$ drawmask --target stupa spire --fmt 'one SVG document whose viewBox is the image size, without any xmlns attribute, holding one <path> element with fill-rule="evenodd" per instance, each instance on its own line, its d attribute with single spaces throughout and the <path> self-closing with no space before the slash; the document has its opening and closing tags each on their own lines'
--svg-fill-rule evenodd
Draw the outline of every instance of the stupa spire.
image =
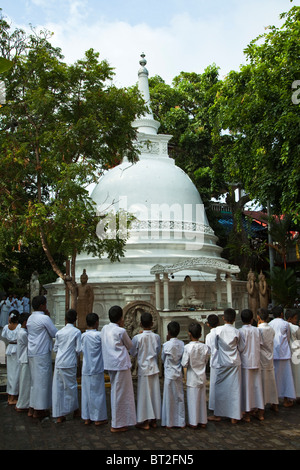
<svg viewBox="0 0 300 470">
<path fill-rule="evenodd" d="M 145 115 L 138 119 L 133 123 L 134 127 L 137 127 L 139 132 L 147 134 L 157 134 L 160 123 L 154 119 L 151 106 L 148 77 L 149 75 L 148 71 L 146 67 L 147 62 L 145 58 L 145 54 L 142 52 L 140 63 L 141 67 L 138 72 L 138 79 L 139 77 L 138 86 L 139 90 L 144 100 L 147 107 L 147 111 Z"/>
</svg>

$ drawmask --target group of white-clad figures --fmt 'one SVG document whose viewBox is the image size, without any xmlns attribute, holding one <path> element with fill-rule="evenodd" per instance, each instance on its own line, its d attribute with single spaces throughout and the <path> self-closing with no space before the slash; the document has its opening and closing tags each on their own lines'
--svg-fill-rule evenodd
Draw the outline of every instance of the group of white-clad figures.
<svg viewBox="0 0 300 470">
<path fill-rule="evenodd" d="M 152 331 L 153 319 L 151 313 L 141 312 L 141 331 L 131 339 L 124 328 L 123 309 L 119 306 L 112 306 L 108 313 L 110 321 L 99 330 L 99 316 L 95 313 L 89 313 L 86 317 L 86 330 L 82 333 L 76 326 L 77 314 L 75 310 L 67 310 L 64 327 L 58 331 L 50 318 L 45 296 L 36 296 L 32 301 L 32 313 L 19 314 L 17 310 L 10 312 L 9 323 L 2 329 L 2 337 L 6 340 L 7 382 L 8 405 L 14 405 L 17 412 L 26 411 L 31 418 L 41 418 L 52 415 L 57 423 L 63 422 L 68 415 L 82 418 L 86 424 L 102 425 L 108 423 L 105 383 L 105 375 L 109 375 L 110 389 L 111 432 L 127 431 L 132 425 L 145 430 L 156 427 L 159 419 L 161 426 L 183 428 L 187 425 L 193 428 L 205 427 L 210 420 L 219 421 L 223 418 L 229 418 L 233 424 L 242 420 L 249 422 L 252 415 L 261 420 L 265 419 L 265 407 L 270 403 L 270 409 L 277 411 L 281 398 L 284 406 L 292 406 L 300 394 L 300 366 L 297 360 L 292 360 L 292 346 L 300 337 L 297 314 L 292 311 L 286 313 L 286 320 L 282 307 L 275 307 L 271 312 L 273 319 L 269 322 L 269 312 L 264 309 L 257 310 L 257 324 L 253 326 L 253 312 L 247 308 L 241 312 L 242 328 L 235 328 L 236 311 L 228 307 L 224 312 L 222 325 L 217 315 L 208 315 L 210 330 L 204 342 L 200 342 L 201 326 L 197 321 L 189 325 L 189 342 L 186 344 L 178 338 L 181 324 L 172 320 L 168 325 L 168 336 L 162 345 L 160 336 Z M 138 371 L 136 395 L 133 386 L 131 357 L 137 357 Z M 80 371 L 81 393 L 81 405 L 79 408 L 78 379 L 78 360 L 80 356 L 82 360 Z M 163 365 L 163 377 L 159 368 L 159 356 Z M 209 362 L 209 382 L 207 382 L 207 366 Z M 55 352 L 54 373 L 52 361 Z M 209 384 L 209 395 L 207 399 L 207 388 Z M 161 380 L 164 387 L 161 394 Z"/>
<path fill-rule="evenodd" d="M 2 295 L 0 303 L 0 328 L 2 328 L 8 324 L 9 316 L 12 311 L 16 310 L 20 313 L 30 313 L 30 301 L 29 297 L 27 293 L 24 294 L 18 297 L 16 294 Z"/>
</svg>

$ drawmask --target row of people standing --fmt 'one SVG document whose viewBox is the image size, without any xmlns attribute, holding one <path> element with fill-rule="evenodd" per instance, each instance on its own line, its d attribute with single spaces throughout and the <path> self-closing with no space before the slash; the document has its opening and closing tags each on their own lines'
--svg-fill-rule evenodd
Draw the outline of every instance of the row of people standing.
<svg viewBox="0 0 300 470">
<path fill-rule="evenodd" d="M 27 293 L 23 294 L 25 295 L 19 297 L 15 294 L 3 295 L 0 304 L 0 328 L 2 328 L 8 324 L 9 315 L 13 310 L 17 310 L 20 313 L 30 313 L 30 301 L 29 297 Z"/>
<path fill-rule="evenodd" d="M 178 341 L 179 365 L 176 357 L 175 371 L 169 348 L 163 349 L 162 356 L 165 367 L 166 384 L 162 404 L 161 399 L 158 359 L 161 349 L 160 337 L 151 331 L 154 322 L 150 313 L 142 313 L 141 326 L 143 332 L 130 339 L 124 327 L 123 310 L 118 306 L 112 307 L 109 312 L 110 323 L 106 325 L 99 331 L 99 319 L 97 314 L 91 313 L 86 316 L 87 330 L 82 334 L 75 326 L 77 315 L 74 310 L 69 310 L 66 315 L 66 326 L 57 332 L 48 314 L 44 297 L 33 298 L 33 312 L 30 316 L 23 314 L 19 319 L 17 310 L 11 313 L 9 325 L 3 330 L 3 336 L 9 343 L 7 348 L 8 404 L 15 404 L 17 411 L 28 410 L 28 415 L 34 417 L 46 417 L 52 407 L 52 416 L 59 423 L 65 420 L 65 416 L 73 412 L 75 416 L 81 416 L 87 425 L 92 421 L 97 425 L 107 423 L 107 415 L 104 370 L 109 374 L 111 393 L 111 432 L 124 431 L 134 425 L 145 430 L 156 426 L 158 419 L 162 418 L 162 425 L 169 426 L 170 419 L 180 427 L 185 427 L 185 414 L 184 395 L 179 397 L 173 379 L 178 376 L 183 387 L 181 359 L 185 361 L 187 385 L 190 381 L 202 385 L 200 395 L 194 393 L 188 398 L 189 402 L 201 398 L 202 408 L 206 410 L 205 397 L 205 368 L 208 357 L 208 347 L 197 341 L 201 335 L 201 327 L 196 323 L 191 331 L 195 337 L 192 341 L 200 346 L 199 353 L 203 349 L 201 371 L 199 379 L 192 368 L 194 354 L 189 347 L 182 358 L 184 343 L 176 338 L 180 330 L 178 322 L 172 322 L 168 327 L 170 337 Z M 137 356 L 138 368 L 137 400 L 135 400 L 132 378 L 130 356 Z M 80 352 L 83 354 L 81 377 L 81 413 L 78 406 L 77 363 Z M 51 345 L 54 337 L 54 351 L 56 353 L 53 379 L 51 367 Z M 179 415 L 174 418 L 172 408 L 179 403 Z M 195 408 L 189 414 L 189 421 L 195 421 Z"/>
<path fill-rule="evenodd" d="M 64 420 L 65 416 L 73 411 L 75 415 L 80 415 L 78 403 L 76 374 L 78 354 L 83 353 L 83 360 L 81 380 L 82 388 L 81 417 L 88 423 L 93 420 L 96 424 L 107 423 L 107 417 L 104 376 L 104 370 L 108 371 L 111 387 L 111 432 L 123 431 L 134 425 L 146 429 L 156 426 L 156 421 L 161 418 L 161 425 L 169 427 L 184 427 L 186 423 L 183 386 L 185 381 L 187 393 L 188 423 L 191 427 L 205 426 L 207 422 L 206 389 L 206 363 L 211 356 L 209 409 L 215 412 L 211 419 L 220 420 L 222 416 L 230 417 L 234 423 L 255 408 L 263 410 L 266 403 L 278 404 L 277 387 L 269 372 L 267 380 L 261 378 L 261 364 L 248 361 L 254 356 L 261 358 L 263 341 L 259 332 L 259 343 L 254 340 L 258 334 L 243 334 L 243 329 L 247 331 L 259 330 L 251 326 L 252 312 L 244 311 L 245 328 L 238 330 L 234 329 L 235 311 L 228 308 L 224 313 L 225 324 L 221 326 L 213 325 L 211 320 L 212 331 L 207 337 L 206 345 L 200 342 L 201 326 L 194 322 L 189 329 L 190 342 L 186 345 L 177 338 L 181 327 L 176 321 L 168 324 L 168 337 L 162 348 L 162 360 L 164 364 L 164 380 L 163 399 L 161 403 L 158 362 L 158 355 L 161 349 L 160 337 L 151 331 L 152 319 L 150 314 L 145 314 L 141 320 L 143 331 L 131 340 L 124 329 L 121 307 L 113 307 L 109 313 L 110 323 L 98 331 L 98 315 L 92 314 L 87 315 L 87 331 L 83 334 L 75 327 L 76 311 L 68 312 L 65 327 L 57 331 L 47 313 L 45 297 L 38 297 L 33 300 L 33 312 L 27 322 L 28 344 L 28 363 L 27 370 L 30 374 L 30 388 L 27 380 L 20 376 L 19 398 L 16 409 L 29 408 L 29 415 L 38 417 L 47 415 L 52 406 L 52 415 L 59 422 Z M 138 358 L 138 381 L 136 407 L 131 374 L 131 362 L 129 353 Z M 270 370 L 275 374 L 273 356 L 274 332 L 273 343 L 268 340 L 264 347 L 268 350 Z M 54 374 L 52 379 L 52 362 L 51 358 L 52 340 L 55 336 L 54 349 L 56 353 Z M 251 368 L 241 367 L 243 351 Z M 252 387 L 256 382 L 260 391 L 253 399 Z M 272 399 L 262 388 L 264 383 L 272 392 Z M 290 400 L 295 399 L 295 392 L 286 394 Z M 18 334 L 17 344 L 21 349 L 21 341 Z M 289 375 L 285 372 L 284 383 Z M 217 357 L 217 368 L 213 367 Z M 244 373 L 243 369 L 254 371 Z"/>
<path fill-rule="evenodd" d="M 300 330 L 298 324 L 298 315 L 291 311 L 286 312 L 287 317 L 285 321 L 282 307 L 275 307 L 272 311 L 273 320 L 269 321 L 269 311 L 260 308 L 257 313 L 258 325 L 253 327 L 253 312 L 248 309 L 241 311 L 242 328 L 237 329 L 233 326 L 235 315 L 233 309 L 226 309 L 224 316 L 225 325 L 221 327 L 211 323 L 212 329 L 206 338 L 206 342 L 211 346 L 210 383 L 209 407 L 214 413 L 209 419 L 219 422 L 223 416 L 230 417 L 233 423 L 243 418 L 246 421 L 250 421 L 250 417 L 255 411 L 258 418 L 263 421 L 265 406 L 269 403 L 272 410 L 278 411 L 279 399 L 283 399 L 283 405 L 287 407 L 292 406 L 296 398 L 300 396 L 300 370 L 299 359 L 294 356 L 299 350 Z"/>
</svg>

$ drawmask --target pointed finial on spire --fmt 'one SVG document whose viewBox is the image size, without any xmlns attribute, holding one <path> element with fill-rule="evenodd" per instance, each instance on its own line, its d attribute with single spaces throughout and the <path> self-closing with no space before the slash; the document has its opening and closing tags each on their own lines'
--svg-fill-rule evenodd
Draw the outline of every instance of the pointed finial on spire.
<svg viewBox="0 0 300 470">
<path fill-rule="evenodd" d="M 144 66 L 147 64 L 147 60 L 145 59 L 145 55 L 143 52 L 141 55 L 141 61 L 140 59 L 139 63 L 141 66 L 141 68 L 139 70 L 138 75 L 143 74 L 147 76 L 147 78 L 149 74 L 147 68 Z"/>
<path fill-rule="evenodd" d="M 148 110 L 145 115 L 141 119 L 135 120 L 134 125 L 141 132 L 149 134 L 156 134 L 160 124 L 154 120 L 153 115 L 151 107 L 148 78 L 149 73 L 145 66 L 147 63 L 144 52 L 140 56 L 141 58 L 139 62 L 141 66 L 138 72 L 139 82 L 138 87 L 140 92 L 143 97 Z"/>
<path fill-rule="evenodd" d="M 142 58 L 139 63 L 140 63 L 140 65 L 144 67 L 147 63 L 146 58 L 145 60 L 145 55 L 143 52 L 141 55 Z"/>
</svg>

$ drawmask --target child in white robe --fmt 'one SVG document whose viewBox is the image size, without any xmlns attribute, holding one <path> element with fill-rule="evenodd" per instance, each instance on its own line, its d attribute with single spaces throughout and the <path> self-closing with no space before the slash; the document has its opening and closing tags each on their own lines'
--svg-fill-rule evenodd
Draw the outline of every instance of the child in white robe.
<svg viewBox="0 0 300 470">
<path fill-rule="evenodd" d="M 66 325 L 56 333 L 53 350 L 56 354 L 52 388 L 52 415 L 58 424 L 65 421 L 67 415 L 73 413 L 75 418 L 79 416 L 78 394 L 77 373 L 78 358 L 81 351 L 81 332 L 75 325 L 77 318 L 77 312 L 71 309 L 66 312 L 65 320 Z"/>
<path fill-rule="evenodd" d="M 10 312 L 8 320 L 8 324 L 4 326 L 1 335 L 7 341 L 6 354 L 7 376 L 7 385 L 6 389 L 8 397 L 7 403 L 10 405 L 16 405 L 17 403 L 19 391 L 19 380 L 20 368 L 19 363 L 17 357 L 17 337 L 20 326 L 19 321 L 19 313 L 16 309 Z"/>
<path fill-rule="evenodd" d="M 297 312 L 289 309 L 285 313 L 285 317 L 290 327 L 290 345 L 292 356 L 291 360 L 291 364 L 294 382 L 296 397 L 298 401 L 300 397 L 300 366 L 299 357 L 300 335 L 299 320 Z"/>
<path fill-rule="evenodd" d="M 235 309 L 227 308 L 224 312 L 224 325 L 216 327 L 216 348 L 218 352 L 218 365 L 215 384 L 215 405 L 214 414 L 207 419 L 213 421 L 220 421 L 223 416 L 231 419 L 231 423 L 234 424 L 242 418 L 241 405 L 241 361 L 239 349 L 240 335 L 239 330 L 234 327 L 236 315 Z"/>
<path fill-rule="evenodd" d="M 2 328 L 6 325 L 8 324 L 8 320 L 10 311 L 11 303 L 10 299 L 7 295 L 1 302 L 1 307 L 0 324 L 0 328 Z"/>
<path fill-rule="evenodd" d="M 179 323 L 175 321 L 171 321 L 167 326 L 168 333 L 167 338 L 167 342 L 163 344 L 161 358 L 164 365 L 164 382 L 162 408 L 161 425 L 168 428 L 175 427 L 184 428 L 186 424 L 185 417 L 185 408 L 183 382 L 183 376 L 181 363 L 184 349 L 184 342 L 178 339 L 177 337 L 180 331 L 180 327 Z"/>
<path fill-rule="evenodd" d="M 271 312 L 274 318 L 270 321 L 269 325 L 275 330 L 274 345 L 274 364 L 275 374 L 278 396 L 278 398 L 283 398 L 283 406 L 286 407 L 292 406 L 296 396 L 292 371 L 291 360 L 290 337 L 290 327 L 288 322 L 284 318 L 283 307 L 278 306 L 273 308 Z"/>
<path fill-rule="evenodd" d="M 18 401 L 15 408 L 17 412 L 26 411 L 29 409 L 30 396 L 31 378 L 29 365 L 28 358 L 28 337 L 26 325 L 27 325 L 27 320 L 30 314 L 26 312 L 20 315 L 19 322 L 21 326 L 18 331 L 17 342 L 17 358 L 20 365 L 19 386 L 19 392 Z"/>
<path fill-rule="evenodd" d="M 182 365 L 184 372 L 184 381 L 186 384 L 188 420 L 188 426 L 195 429 L 199 426 L 203 428 L 207 425 L 206 385 L 206 367 L 209 357 L 209 347 L 199 341 L 202 329 L 200 324 L 196 323 L 191 323 L 188 330 L 190 342 L 185 345 L 182 360 Z"/>
<path fill-rule="evenodd" d="M 240 345 L 239 347 L 241 359 L 242 383 L 242 406 L 243 420 L 250 423 L 250 412 L 252 411 L 256 413 L 259 420 L 264 420 L 264 407 L 263 392 L 260 367 L 260 355 L 261 337 L 257 327 L 252 326 L 253 316 L 253 312 L 249 309 L 244 309 L 241 313 L 241 318 L 243 325 L 239 332 L 240 334 Z"/>
<path fill-rule="evenodd" d="M 218 353 L 215 346 L 216 327 L 219 326 L 219 317 L 214 314 L 210 314 L 207 318 L 207 324 L 210 328 L 210 332 L 206 335 L 205 340 L 205 344 L 209 347 L 210 353 L 210 364 L 209 387 L 209 399 L 208 408 L 213 411 L 215 404 L 215 383 L 218 364 Z"/>
<path fill-rule="evenodd" d="M 133 357 L 137 356 L 138 370 L 137 397 L 137 427 L 144 429 L 149 429 L 150 427 L 156 427 L 156 422 L 161 416 L 161 398 L 159 378 L 158 358 L 161 347 L 161 343 L 159 335 L 151 331 L 153 324 L 153 319 L 151 314 L 147 312 L 143 312 L 141 316 L 141 325 L 143 332 L 134 336 L 132 340 L 133 345 L 129 352 Z"/>
<path fill-rule="evenodd" d="M 81 415 L 87 425 L 91 422 L 94 422 L 96 426 L 108 423 L 107 413 L 105 385 L 104 370 L 102 348 L 101 334 L 98 330 L 99 324 L 99 317 L 96 313 L 91 313 L 86 316 L 87 329 L 82 335 L 82 349 L 83 357 L 81 383 Z"/>
<path fill-rule="evenodd" d="M 104 326 L 101 331 L 102 348 L 104 364 L 104 369 L 109 373 L 111 388 L 111 432 L 120 432 L 127 431 L 129 426 L 134 426 L 136 423 L 136 414 L 134 394 L 131 371 L 131 360 L 128 352 L 132 346 L 132 342 L 125 329 L 122 308 L 118 306 L 112 306 L 109 311 L 109 315 L 110 323 Z"/>
<path fill-rule="evenodd" d="M 273 357 L 273 352 L 275 332 L 268 324 L 269 314 L 266 309 L 260 308 L 257 313 L 258 328 L 261 336 L 260 357 L 260 363 L 262 382 L 264 402 L 264 405 L 271 404 L 271 410 L 278 411 L 278 397 L 275 376 Z"/>
</svg>

